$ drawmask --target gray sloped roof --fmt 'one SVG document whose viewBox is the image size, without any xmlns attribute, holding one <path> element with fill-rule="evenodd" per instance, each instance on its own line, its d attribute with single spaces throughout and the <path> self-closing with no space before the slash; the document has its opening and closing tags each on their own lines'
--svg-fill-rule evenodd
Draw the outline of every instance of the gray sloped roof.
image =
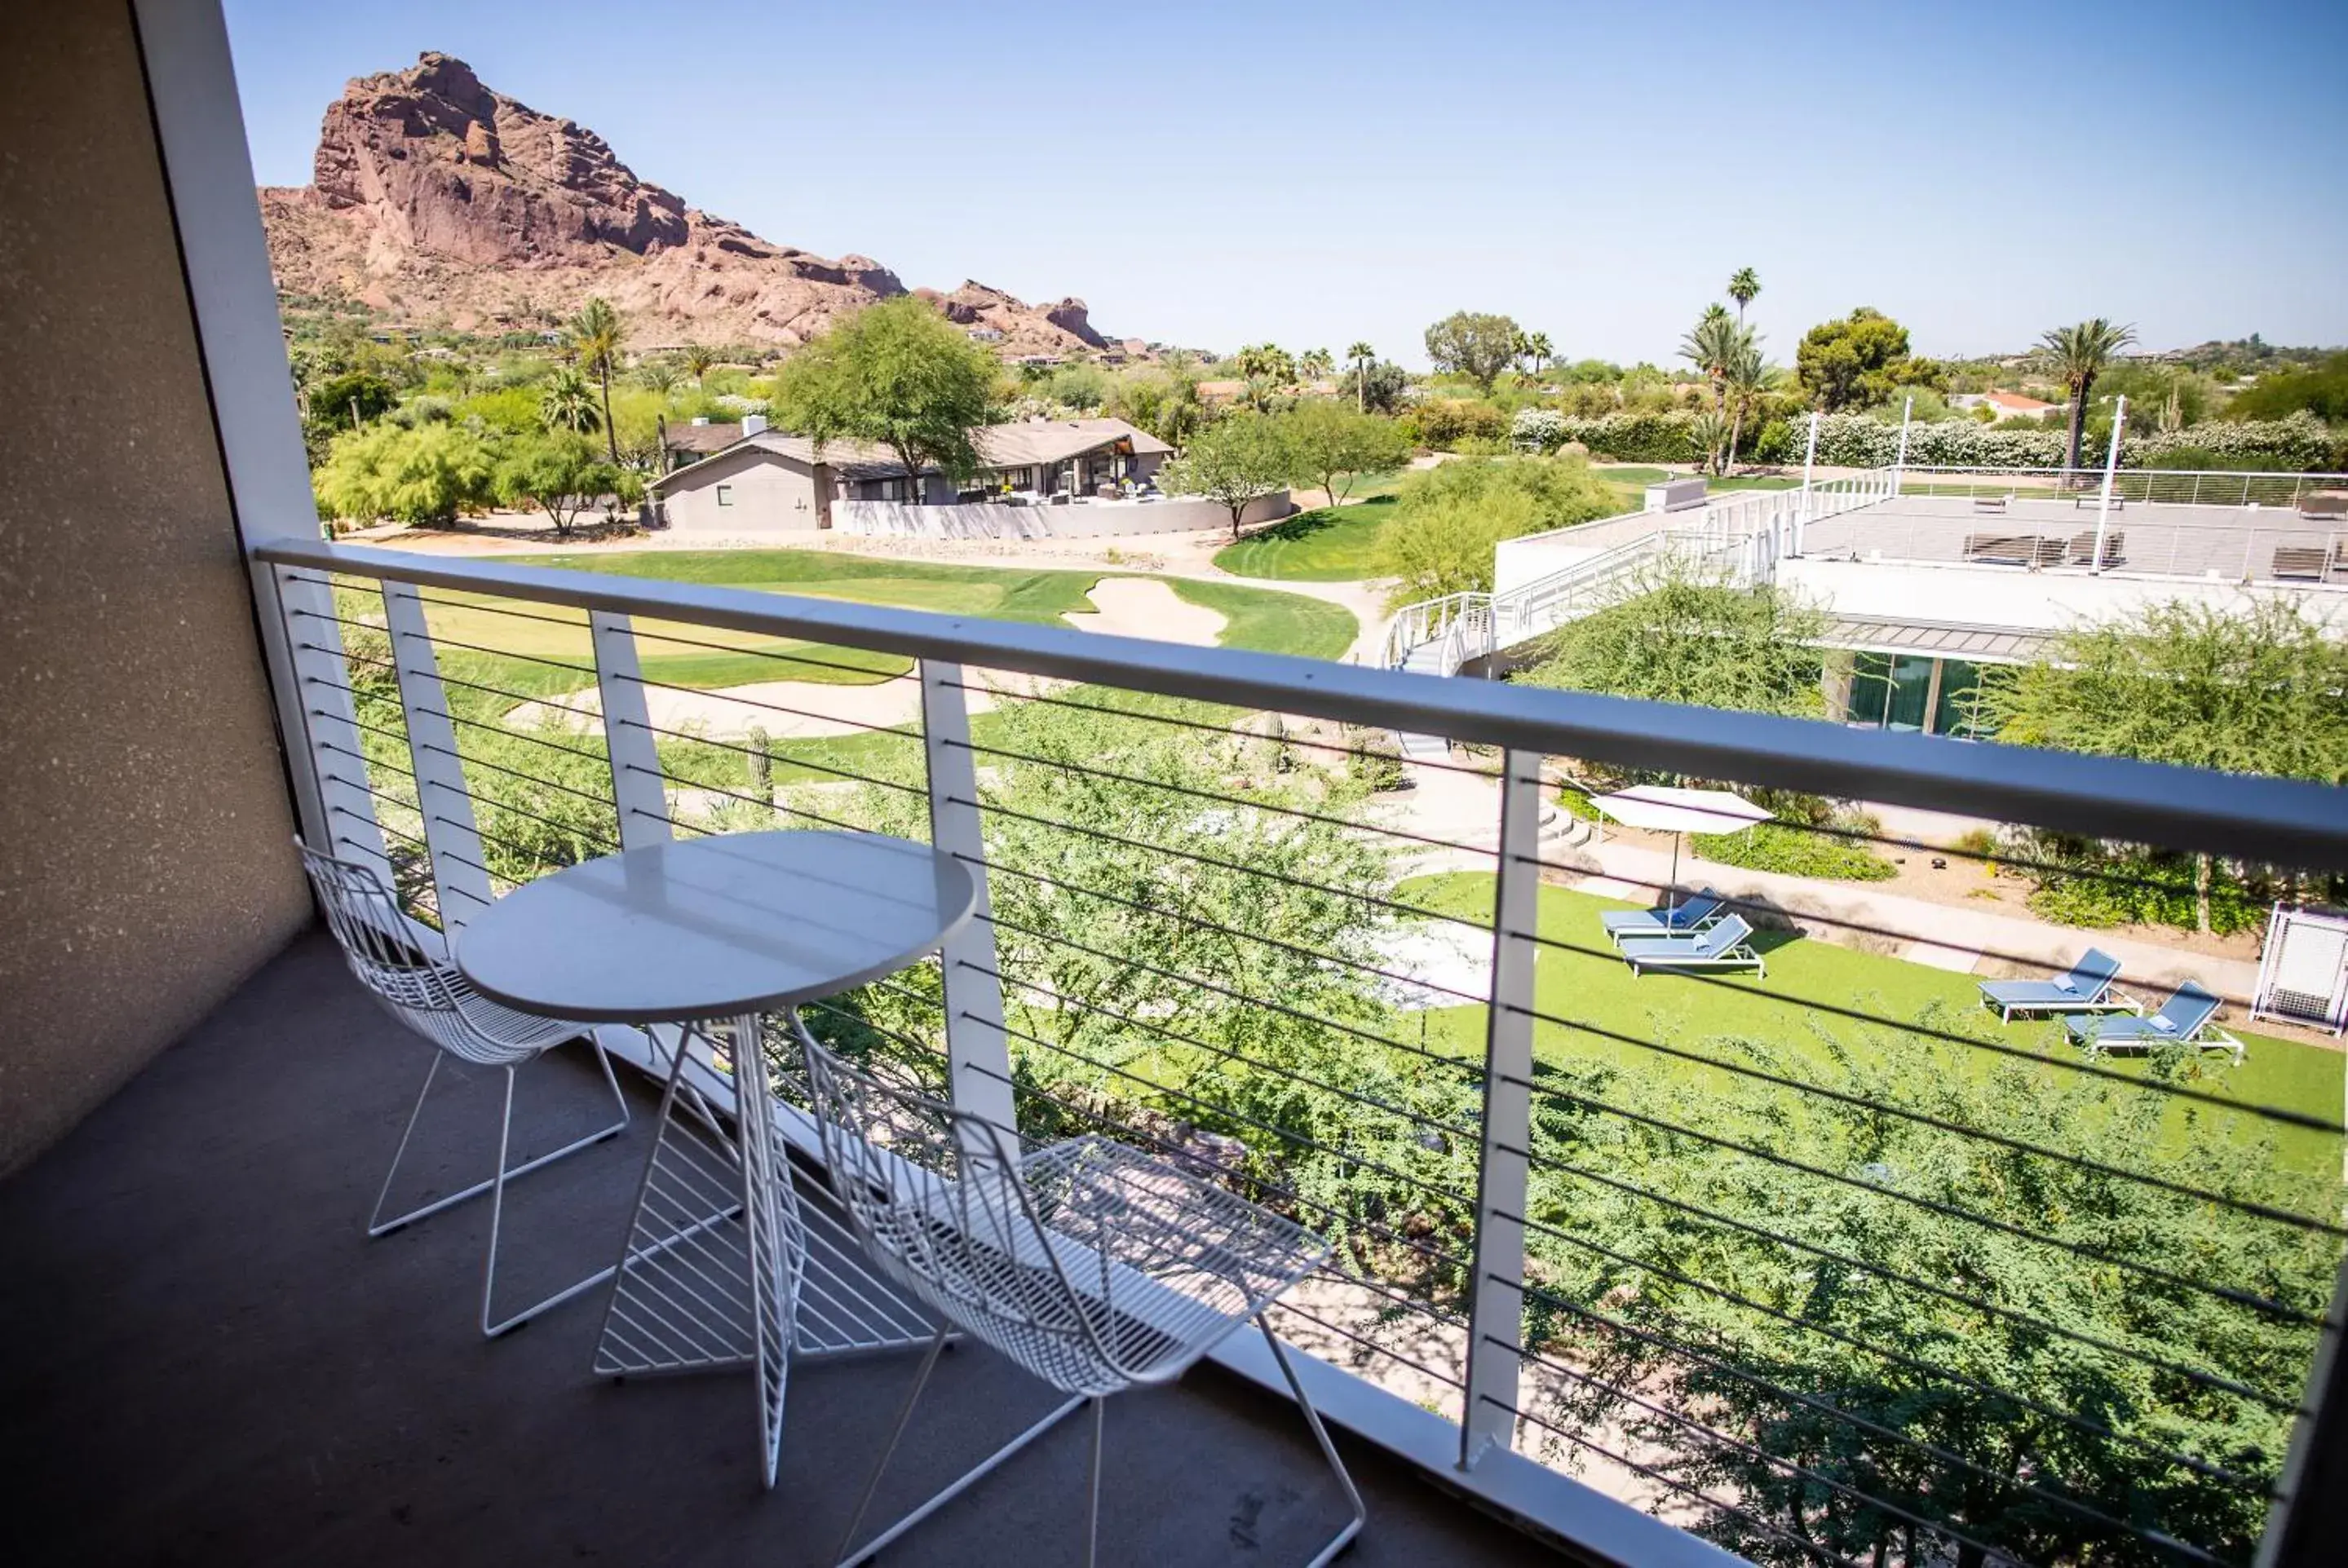
<svg viewBox="0 0 2348 1568">
<path fill-rule="evenodd" d="M 1993 663 L 2024 663 L 2036 658 L 2051 639 L 2048 633 L 2026 629 L 1980 624 L 1879 617 L 1840 616 L 1832 619 L 1819 641 L 1822 646 L 1869 651 L 1914 654 Z"/>
<path fill-rule="evenodd" d="M 1138 455 L 1171 453 L 1171 446 L 1118 418 L 1094 418 L 1059 421 L 1029 421 L 983 427 L 973 432 L 973 441 L 984 466 L 999 468 L 1052 465 L 1124 440 Z M 806 465 L 827 464 L 841 477 L 859 480 L 901 477 L 905 466 L 888 447 L 860 441 L 835 438 L 819 448 L 807 437 L 770 429 L 737 438 L 721 448 L 654 481 L 655 486 L 667 486 L 720 457 L 731 456 L 747 449 L 764 450 Z"/>
</svg>

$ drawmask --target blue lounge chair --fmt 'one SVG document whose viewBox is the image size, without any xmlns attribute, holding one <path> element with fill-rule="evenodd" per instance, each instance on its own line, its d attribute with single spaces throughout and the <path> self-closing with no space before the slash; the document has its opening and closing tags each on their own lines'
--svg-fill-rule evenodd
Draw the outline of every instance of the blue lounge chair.
<svg viewBox="0 0 2348 1568">
<path fill-rule="evenodd" d="M 1624 939 L 1621 944 L 1621 953 L 1638 977 L 1648 968 L 1753 968 L 1766 978 L 1766 963 L 1749 940 L 1753 930 L 1741 916 L 1731 914 L 1701 930 L 1691 934 Z"/>
<path fill-rule="evenodd" d="M 1716 918 L 1723 912 L 1724 899 L 1708 887 L 1670 908 L 1609 912 L 1601 914 L 1601 926 L 1608 937 L 1618 944 L 1627 938 L 1679 935 L 1701 929 Z"/>
<path fill-rule="evenodd" d="M 2044 980 L 1979 981 L 1978 988 L 1985 1003 L 2001 1010 L 2002 1021 L 2010 1023 L 2015 1015 L 2037 1012 L 2080 1013 L 2119 1011 L 2141 1012 L 2141 1004 L 2118 995 L 2112 989 L 2122 966 L 2118 959 L 2098 949 L 2089 948 L 2067 973 Z"/>
<path fill-rule="evenodd" d="M 2093 1055 L 2114 1050 L 2147 1050 L 2161 1044 L 2181 1043 L 2230 1050 L 2238 1065 L 2246 1054 L 2241 1041 L 2212 1025 L 2220 1005 L 2219 998 L 2195 980 L 2187 980 L 2156 1013 L 2148 1017 L 2066 1016 L 2063 1020 L 2067 1036 Z"/>
</svg>

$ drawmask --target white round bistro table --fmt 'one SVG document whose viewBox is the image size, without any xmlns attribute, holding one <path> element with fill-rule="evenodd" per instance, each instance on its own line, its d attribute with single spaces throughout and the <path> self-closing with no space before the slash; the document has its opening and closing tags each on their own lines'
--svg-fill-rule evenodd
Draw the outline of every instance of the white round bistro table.
<svg viewBox="0 0 2348 1568">
<path fill-rule="evenodd" d="M 933 1330 L 926 1317 L 866 1268 L 844 1233 L 814 1205 L 803 1212 L 794 1198 L 767 1081 L 759 1017 L 781 1012 L 798 1034 L 798 1006 L 889 976 L 932 952 L 972 917 L 976 886 L 960 862 L 926 846 L 880 835 L 788 830 L 660 843 L 582 863 L 519 888 L 474 918 L 456 939 L 455 963 L 485 996 L 528 1012 L 593 1022 L 678 1026 L 662 1109 L 592 1363 L 598 1376 L 756 1366 L 765 1481 L 776 1481 L 788 1357 L 926 1346 Z M 731 1132 L 711 1099 L 735 1098 Z"/>
</svg>

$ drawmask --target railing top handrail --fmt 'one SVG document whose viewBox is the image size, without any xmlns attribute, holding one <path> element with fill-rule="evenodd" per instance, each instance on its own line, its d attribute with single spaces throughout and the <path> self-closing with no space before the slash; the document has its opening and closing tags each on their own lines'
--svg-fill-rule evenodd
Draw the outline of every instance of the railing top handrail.
<svg viewBox="0 0 2348 1568">
<path fill-rule="evenodd" d="M 2348 870 L 2348 788 L 1927 736 L 1865 732 L 1809 721 L 1417 674 L 1288 655 L 1220 648 L 1186 648 L 1172 661 L 1166 643 L 1110 634 L 699 584 L 298 540 L 261 544 L 252 554 L 265 563 L 774 635 L 1271 712 L 1287 712 L 1515 750 L 2024 823 L 2096 836 L 2230 855 L 2293 866 Z"/>
<path fill-rule="evenodd" d="M 2348 472 L 2200 469 L 2173 469 L 2123 466 L 2115 471 L 2116 477 L 2137 478 L 2156 477 L 2236 478 L 2272 482 L 2311 482 L 2348 484 Z M 1971 474 L 1988 476 L 2092 476 L 2099 481 L 2105 470 L 2102 466 L 2056 466 L 1973 465 L 1932 465 L 1910 462 L 1901 466 L 1902 473 Z"/>
</svg>

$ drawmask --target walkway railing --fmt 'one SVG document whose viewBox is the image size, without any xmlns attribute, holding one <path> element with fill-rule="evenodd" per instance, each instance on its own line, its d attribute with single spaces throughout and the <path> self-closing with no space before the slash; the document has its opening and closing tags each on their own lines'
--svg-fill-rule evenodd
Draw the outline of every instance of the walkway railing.
<svg viewBox="0 0 2348 1568">
<path fill-rule="evenodd" d="M 2034 876 L 2070 897 L 2195 897 L 2192 856 L 2211 856 L 2221 915 L 2276 875 L 2312 894 L 2348 871 L 2348 797 L 2333 788 L 1931 739 L 714 587 L 304 543 L 258 551 L 295 683 L 287 706 L 307 832 L 388 867 L 419 921 L 454 927 L 513 885 L 576 859 L 668 836 L 791 825 L 884 829 L 940 843 L 980 875 L 982 919 L 932 964 L 819 1009 L 834 1041 L 978 1109 L 1011 1102 L 1028 1137 L 1095 1132 L 1165 1151 L 1339 1237 L 1338 1257 L 1280 1319 L 1331 1419 L 1612 1562 L 1785 1562 L 2249 1563 L 2271 1519 L 2284 1564 L 2339 1499 L 2293 1479 L 2338 1438 L 2340 1403 L 2310 1371 L 2341 1314 L 2338 1108 L 2291 1098 L 2321 1068 L 2257 1037 L 2244 1070 L 2179 1042 L 2141 1062 L 1977 1009 L 1952 952 L 1990 972 L 2060 966 L 2075 937 L 2003 890 Z M 1772 804 L 1778 836 L 1693 841 L 1688 866 L 1755 927 L 1725 967 L 1639 979 L 1597 917 L 1665 892 L 1665 842 L 1564 835 L 1600 784 L 1660 774 L 1735 784 Z M 1834 802 L 1982 818 L 1990 840 L 1926 849 Z M 2107 937 L 2144 1004 L 2209 953 Z M 1447 735 L 1467 760 L 1400 769 L 1361 741 L 1372 729 Z M 798 682 L 862 683 L 860 719 L 795 696 Z M 1814 868 L 1858 857 L 1896 879 L 1840 884 Z M 2181 885 L 2169 862 L 2078 846 L 2115 839 L 2184 856 Z M 1224 1364 L 1277 1389 L 1270 1358 L 1237 1347 Z M 1931 900 L 1951 875 L 1989 897 Z"/>
<path fill-rule="evenodd" d="M 1492 593 L 1468 591 L 1405 606 L 1389 620 L 1380 651 L 1383 667 L 1443 674 L 1549 631 L 1611 602 L 1665 559 L 1701 564 L 1738 582 L 1768 581 L 1777 559 L 1799 548 L 1801 529 L 1807 522 L 1881 503 L 1896 493 L 1897 477 L 1889 469 L 1818 483 L 1806 488 L 1756 492 L 1716 499 L 1699 513 L 1651 514 L 1653 531 L 1528 582 Z M 1512 545 L 1571 536 L 1568 528 L 1507 542 Z"/>
<path fill-rule="evenodd" d="M 2131 503 L 2163 506 L 2247 507 L 2293 511 L 2311 504 L 2321 509 L 2348 501 L 2348 473 L 2278 473 L 2121 467 L 2112 474 L 2113 496 Z M 2099 496 L 2105 480 L 2104 468 L 1935 466 L 1909 464 L 1902 468 L 1900 494 L 1912 496 L 1993 497 L 2007 494 L 2066 499 L 2083 493 Z"/>
</svg>

